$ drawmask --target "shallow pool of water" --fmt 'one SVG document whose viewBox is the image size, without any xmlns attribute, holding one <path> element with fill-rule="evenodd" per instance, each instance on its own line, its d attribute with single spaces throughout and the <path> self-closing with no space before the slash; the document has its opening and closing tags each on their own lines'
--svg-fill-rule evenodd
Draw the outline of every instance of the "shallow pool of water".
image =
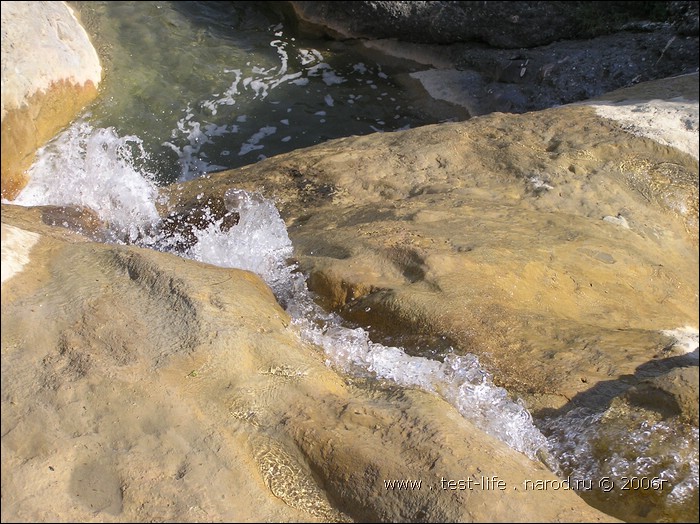
<svg viewBox="0 0 700 524">
<path fill-rule="evenodd" d="M 410 128 L 436 122 L 466 118 L 465 111 L 451 104 L 429 101 L 416 82 L 407 77 L 419 64 L 390 58 L 365 47 L 361 42 L 346 43 L 304 38 L 296 35 L 289 21 L 266 2 L 72 2 L 102 57 L 105 71 L 100 98 L 91 106 L 88 121 L 95 127 L 114 127 L 118 134 L 140 136 L 149 155 L 147 168 L 163 183 L 194 178 L 202 173 L 249 164 L 264 158 L 339 137 Z"/>
</svg>

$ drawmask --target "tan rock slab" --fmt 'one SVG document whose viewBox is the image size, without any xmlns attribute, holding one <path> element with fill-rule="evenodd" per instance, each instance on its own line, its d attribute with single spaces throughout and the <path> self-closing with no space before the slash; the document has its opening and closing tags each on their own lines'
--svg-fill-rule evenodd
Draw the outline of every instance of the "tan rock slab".
<svg viewBox="0 0 700 524">
<path fill-rule="evenodd" d="M 407 131 L 341 139 L 171 188 L 172 203 L 185 207 L 199 194 L 220 198 L 229 187 L 259 189 L 276 201 L 288 225 L 300 265 L 309 276 L 309 285 L 328 305 L 361 325 L 378 326 L 377 331 L 395 338 L 414 333 L 449 341 L 458 351 L 477 353 L 499 383 L 530 398 L 569 399 L 599 383 L 632 373 L 670 343 L 663 331 L 698 324 L 698 161 L 678 149 L 628 132 L 586 106 L 568 106 L 524 115 L 493 114 L 458 123 L 423 127 Z"/>
<path fill-rule="evenodd" d="M 266 285 L 253 273 L 216 267 L 149 250 L 66 238 L 65 230 L 34 222 L 31 245 L 24 243 L 25 264 L 2 285 L 2 520 L 53 521 L 343 521 L 347 520 L 510 521 L 613 521 L 587 505 L 572 491 L 525 490 L 527 479 L 559 480 L 546 469 L 477 429 L 448 404 L 429 393 L 349 380 L 325 366 L 322 349 L 303 343 Z M 16 235 L 36 215 L 32 210 L 4 213 L 2 229 Z M 418 490 L 390 489 L 387 482 L 404 479 L 421 480 Z M 457 483 L 485 479 L 489 488 L 464 489 Z"/>
</svg>

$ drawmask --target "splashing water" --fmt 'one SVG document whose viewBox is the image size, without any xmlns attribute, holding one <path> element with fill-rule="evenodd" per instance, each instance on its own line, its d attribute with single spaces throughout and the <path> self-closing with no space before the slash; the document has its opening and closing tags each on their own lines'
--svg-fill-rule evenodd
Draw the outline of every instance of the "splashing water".
<svg viewBox="0 0 700 524">
<path fill-rule="evenodd" d="M 661 522 L 682 522 L 696 520 L 699 490 L 698 465 L 699 431 L 697 427 L 673 417 L 659 420 L 650 413 L 613 401 L 605 411 L 581 407 L 575 408 L 559 417 L 546 420 L 540 425 L 548 437 L 549 447 L 558 460 L 557 474 L 587 488 L 580 493 L 589 503 L 619 518 Z M 698 330 L 689 326 L 660 332 L 673 339 L 671 347 L 674 352 L 682 354 L 687 363 L 697 362 L 698 348 Z M 604 486 L 599 483 L 602 478 L 612 482 Z"/>
<path fill-rule="evenodd" d="M 417 387 L 438 394 L 457 408 L 461 414 L 486 432 L 533 459 L 546 447 L 546 439 L 534 425 L 530 414 L 524 406 L 510 399 L 505 389 L 495 386 L 490 375 L 480 365 L 476 356 L 449 355 L 442 362 L 407 355 L 402 348 L 385 346 L 371 341 L 363 328 L 348 329 L 337 315 L 324 312 L 313 300 L 303 277 L 288 261 L 293 249 L 285 224 L 273 203 L 258 195 L 231 188 L 225 195 L 227 208 L 240 214 L 239 223 L 224 234 L 214 223 L 198 233 L 198 243 L 186 255 L 198 260 L 228 267 L 238 267 L 256 272 L 266 280 L 290 315 L 304 340 L 322 347 L 328 357 L 328 363 L 350 374 L 389 380 L 403 387 Z"/>
<path fill-rule="evenodd" d="M 206 229 L 196 232 L 197 242 L 183 255 L 196 260 L 224 267 L 232 267 L 251 271 L 259 275 L 275 290 L 279 291 L 292 276 L 293 268 L 287 261 L 292 255 L 293 248 L 286 231 L 286 226 L 272 202 L 258 195 L 235 189 L 229 189 L 225 195 L 225 204 L 228 211 L 235 211 L 239 213 L 238 224 L 226 233 L 222 231 L 218 222 L 211 223 Z"/>
<path fill-rule="evenodd" d="M 472 421 L 482 430 L 532 458 L 548 458 L 544 453 L 546 446 L 546 439 L 533 424 L 531 416 L 523 405 L 510 399 L 505 389 L 493 385 L 491 375 L 481 367 L 476 356 L 469 354 L 461 356 L 451 354 L 446 356 L 443 362 L 407 355 L 402 348 L 385 346 L 371 341 L 367 333 L 362 328 L 350 329 L 342 326 L 341 321 L 335 318 L 321 327 L 313 322 L 313 318 L 299 317 L 294 320 L 300 327 L 304 338 L 324 348 L 331 364 L 351 374 L 389 380 L 403 387 L 417 387 L 437 394 L 456 407 L 465 418 Z"/>
<path fill-rule="evenodd" d="M 582 496 L 610 514 L 621 517 L 637 514 L 637 518 L 644 517 L 644 507 L 654 507 L 657 515 L 652 517 L 652 521 L 674 521 L 683 522 L 697 517 L 698 483 L 698 428 L 672 421 L 657 421 L 639 420 L 632 414 L 619 420 L 609 418 L 606 412 L 598 412 L 584 408 L 576 408 L 563 416 L 549 421 L 543 429 L 549 434 L 549 444 L 559 463 L 558 474 L 586 487 Z M 600 479 L 609 479 L 611 490 L 600 484 Z M 620 510 L 624 504 L 632 507 L 627 510 Z"/>
<path fill-rule="evenodd" d="M 114 235 L 112 240 L 136 241 L 143 233 L 143 229 L 160 219 L 155 205 L 158 194 L 152 175 L 139 169 L 137 165 L 146 155 L 140 139 L 134 136 L 119 137 L 113 129 L 95 129 L 84 121 L 78 121 L 36 153 L 37 158 L 29 171 L 30 182 L 12 203 L 26 206 L 39 205 L 80 206 L 93 209 Z"/>
</svg>

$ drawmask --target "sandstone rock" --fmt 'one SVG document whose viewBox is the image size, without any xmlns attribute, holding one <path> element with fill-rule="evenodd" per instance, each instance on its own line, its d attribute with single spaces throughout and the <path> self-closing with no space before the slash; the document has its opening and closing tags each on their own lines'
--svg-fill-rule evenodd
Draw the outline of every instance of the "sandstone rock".
<svg viewBox="0 0 700 524">
<path fill-rule="evenodd" d="M 427 393 L 348 381 L 326 366 L 318 348 L 302 343 L 268 288 L 257 276 L 244 271 L 214 267 L 151 250 L 64 239 L 65 230 L 36 223 L 34 233 L 22 228 L 23 220 L 31 221 L 32 210 L 6 213 L 3 205 L 3 269 L 7 253 L 24 252 L 23 265 L 3 280 L 2 291 L 2 520 L 217 521 L 322 521 L 369 520 L 488 521 L 493 520 L 614 521 L 586 505 L 572 491 L 536 491 L 524 489 L 526 479 L 558 480 L 548 470 L 478 430 L 446 403 Z M 485 477 L 503 481 L 503 489 L 459 489 L 456 480 Z M 423 489 L 389 489 L 384 480 L 420 479 Z"/>
<path fill-rule="evenodd" d="M 428 126 L 403 132 L 341 139 L 172 188 L 172 201 L 184 205 L 199 194 L 221 196 L 229 187 L 261 188 L 278 203 L 295 245 L 295 253 L 313 288 L 329 306 L 360 325 L 376 325 L 388 338 L 416 332 L 447 339 L 459 351 L 479 354 L 500 385 L 530 398 L 569 399 L 601 382 L 633 373 L 636 367 L 650 360 L 668 341 L 661 331 L 698 323 L 698 251 L 696 226 L 698 213 L 697 160 L 680 150 L 631 134 L 586 106 L 570 106 L 517 116 L 493 114 L 460 123 Z M 607 390 L 596 402 L 604 404 L 621 391 Z"/>
<path fill-rule="evenodd" d="M 97 89 L 102 73 L 98 57 L 86 33 L 75 17 L 70 7 L 64 2 L 2 2 L 2 135 L 2 198 L 13 199 L 27 183 L 27 170 L 33 161 L 35 151 L 55 135 L 58 130 L 70 122 L 83 107 L 97 96 Z"/>
<path fill-rule="evenodd" d="M 676 368 L 660 376 L 648 379 L 633 387 L 624 394 L 624 401 L 651 411 L 657 411 L 665 418 L 677 417 L 683 422 L 697 427 L 699 423 L 698 408 L 699 388 L 698 381 L 699 380 L 697 365 L 689 367 Z"/>
<path fill-rule="evenodd" d="M 655 522 L 692 520 L 696 514 L 698 495 L 692 485 L 698 481 L 693 470 L 698 451 L 697 433 L 698 421 L 698 374 L 696 353 L 694 359 L 689 355 L 651 362 L 637 370 L 637 378 L 646 374 L 653 376 L 636 384 L 614 399 L 600 417 L 592 419 L 589 428 L 582 428 L 582 433 L 589 433 L 588 445 L 592 454 L 584 459 L 591 462 L 585 474 L 593 478 L 614 478 L 628 494 L 625 498 L 596 490 L 584 493 L 585 500 L 610 514 L 628 521 L 643 519 Z M 655 376 L 666 366 L 689 364 L 691 366 L 677 367 Z M 672 489 L 676 496 L 668 496 Z M 685 499 L 684 504 L 679 504 L 680 499 Z"/>
</svg>

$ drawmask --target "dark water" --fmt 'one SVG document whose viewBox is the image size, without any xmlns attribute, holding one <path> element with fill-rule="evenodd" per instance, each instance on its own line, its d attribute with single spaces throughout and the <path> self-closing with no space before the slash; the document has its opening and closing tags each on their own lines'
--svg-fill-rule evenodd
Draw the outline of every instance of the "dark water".
<svg viewBox="0 0 700 524">
<path fill-rule="evenodd" d="M 361 42 L 347 43 L 299 37 L 286 14 L 275 9 L 275 2 L 116 2 L 73 2 L 102 59 L 105 71 L 101 97 L 93 106 L 88 121 L 95 127 L 113 127 L 120 136 L 133 135 L 140 137 L 151 159 L 148 168 L 162 183 L 193 178 L 204 172 L 236 167 L 333 138 L 409 128 L 442 121 L 466 118 L 464 111 L 447 103 L 429 102 L 409 73 L 423 67 L 413 62 L 389 58 L 366 48 Z"/>
</svg>

